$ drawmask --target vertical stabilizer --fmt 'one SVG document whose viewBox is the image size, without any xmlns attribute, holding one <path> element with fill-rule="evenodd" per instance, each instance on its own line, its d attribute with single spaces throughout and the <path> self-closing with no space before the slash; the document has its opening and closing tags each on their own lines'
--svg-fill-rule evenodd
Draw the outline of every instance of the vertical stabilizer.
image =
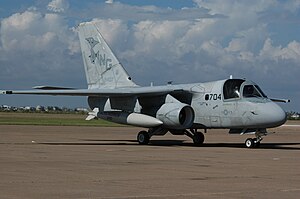
<svg viewBox="0 0 300 199">
<path fill-rule="evenodd" d="M 131 79 L 114 54 L 102 36 L 98 28 L 94 22 L 88 22 L 84 23 L 81 23 L 78 27 L 79 36 L 81 48 L 87 81 L 89 89 L 102 88 L 110 88 L 133 87 L 137 86 Z"/>
</svg>

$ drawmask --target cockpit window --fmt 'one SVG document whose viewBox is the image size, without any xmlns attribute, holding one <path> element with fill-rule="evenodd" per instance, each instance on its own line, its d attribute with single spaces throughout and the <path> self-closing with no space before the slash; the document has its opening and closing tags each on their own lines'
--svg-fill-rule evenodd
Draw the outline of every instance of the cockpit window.
<svg viewBox="0 0 300 199">
<path fill-rule="evenodd" d="M 255 87 L 260 93 L 263 97 L 267 98 L 267 94 L 266 96 L 265 94 L 258 85 L 255 85 Z"/>
<path fill-rule="evenodd" d="M 254 97 L 266 97 L 266 96 L 262 91 L 257 85 L 245 85 L 243 89 L 243 97 L 247 98 Z"/>
<path fill-rule="evenodd" d="M 241 84 L 246 80 L 236 79 L 231 79 L 227 80 L 224 84 L 223 90 L 224 98 L 225 99 L 239 98 L 240 96 L 240 90 Z"/>
</svg>

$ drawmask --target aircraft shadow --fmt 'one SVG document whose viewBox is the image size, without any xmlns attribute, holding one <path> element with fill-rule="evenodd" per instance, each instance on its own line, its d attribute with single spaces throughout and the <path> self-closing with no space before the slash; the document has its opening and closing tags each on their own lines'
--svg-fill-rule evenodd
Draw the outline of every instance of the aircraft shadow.
<svg viewBox="0 0 300 199">
<path fill-rule="evenodd" d="M 150 141 L 150 145 L 159 146 L 186 146 L 190 147 L 209 148 L 245 148 L 245 144 L 243 143 L 204 143 L 203 145 L 199 146 L 194 146 L 194 144 L 192 143 L 187 143 L 182 140 L 182 141 L 175 140 L 177 141 L 169 140 L 152 140 L 154 141 Z M 300 150 L 300 143 L 261 143 L 259 147 L 256 149 L 272 149 L 291 150 Z M 295 146 L 298 145 L 297 147 Z"/>
<path fill-rule="evenodd" d="M 261 143 L 259 147 L 255 149 L 272 149 L 289 150 L 300 150 L 300 143 Z M 245 144 L 243 143 L 206 143 L 201 146 L 202 147 L 216 147 L 233 148 L 245 148 Z M 298 147 L 292 147 L 295 146 L 298 145 Z"/>
<path fill-rule="evenodd" d="M 136 140 L 99 140 L 85 139 L 80 142 L 41 142 L 36 144 L 53 145 L 87 145 L 85 146 L 94 145 L 102 146 L 108 145 L 106 146 L 121 145 L 140 146 L 142 145 L 138 145 Z M 150 147 L 153 146 L 174 147 L 174 146 L 195 147 L 193 143 L 191 142 L 184 142 L 187 140 L 151 140 L 148 146 Z M 300 143 L 261 143 L 258 149 L 270 149 L 291 150 L 300 150 Z M 200 148 L 245 148 L 245 147 L 244 143 L 205 143 L 202 145 L 198 147 Z"/>
</svg>

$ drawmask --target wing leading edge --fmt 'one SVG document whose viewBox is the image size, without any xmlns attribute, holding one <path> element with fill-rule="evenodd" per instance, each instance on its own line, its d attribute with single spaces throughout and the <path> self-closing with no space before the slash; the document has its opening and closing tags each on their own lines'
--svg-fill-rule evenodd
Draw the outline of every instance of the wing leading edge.
<svg viewBox="0 0 300 199">
<path fill-rule="evenodd" d="M 1 91 L 2 94 L 13 95 L 11 94 L 28 95 L 53 95 L 58 96 L 56 95 L 65 96 L 90 96 L 101 97 L 132 96 L 153 96 L 166 94 L 173 93 L 190 93 L 190 91 L 185 90 L 181 88 L 177 88 L 174 86 L 159 86 L 155 87 L 147 87 L 127 88 L 105 89 L 65 89 L 43 90 L 15 90 L 17 91 L 11 90 Z"/>
</svg>

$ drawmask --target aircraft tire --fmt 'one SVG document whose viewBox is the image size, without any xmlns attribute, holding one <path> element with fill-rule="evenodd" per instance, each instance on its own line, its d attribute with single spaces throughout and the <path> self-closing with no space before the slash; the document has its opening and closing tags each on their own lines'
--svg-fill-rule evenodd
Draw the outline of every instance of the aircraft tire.
<svg viewBox="0 0 300 199">
<path fill-rule="evenodd" d="M 247 148 L 254 148 L 255 146 L 255 144 L 254 139 L 250 138 L 248 138 L 247 140 L 246 138 L 245 145 Z"/>
<path fill-rule="evenodd" d="M 201 132 L 195 132 L 194 137 L 193 135 L 193 139 L 194 145 L 199 146 L 203 144 L 205 139 L 205 137 L 203 133 Z"/>
<path fill-rule="evenodd" d="M 148 132 L 144 131 L 140 131 L 137 136 L 137 140 L 139 144 L 143 145 L 147 145 L 148 144 L 150 140 L 150 136 L 149 136 Z"/>
</svg>

